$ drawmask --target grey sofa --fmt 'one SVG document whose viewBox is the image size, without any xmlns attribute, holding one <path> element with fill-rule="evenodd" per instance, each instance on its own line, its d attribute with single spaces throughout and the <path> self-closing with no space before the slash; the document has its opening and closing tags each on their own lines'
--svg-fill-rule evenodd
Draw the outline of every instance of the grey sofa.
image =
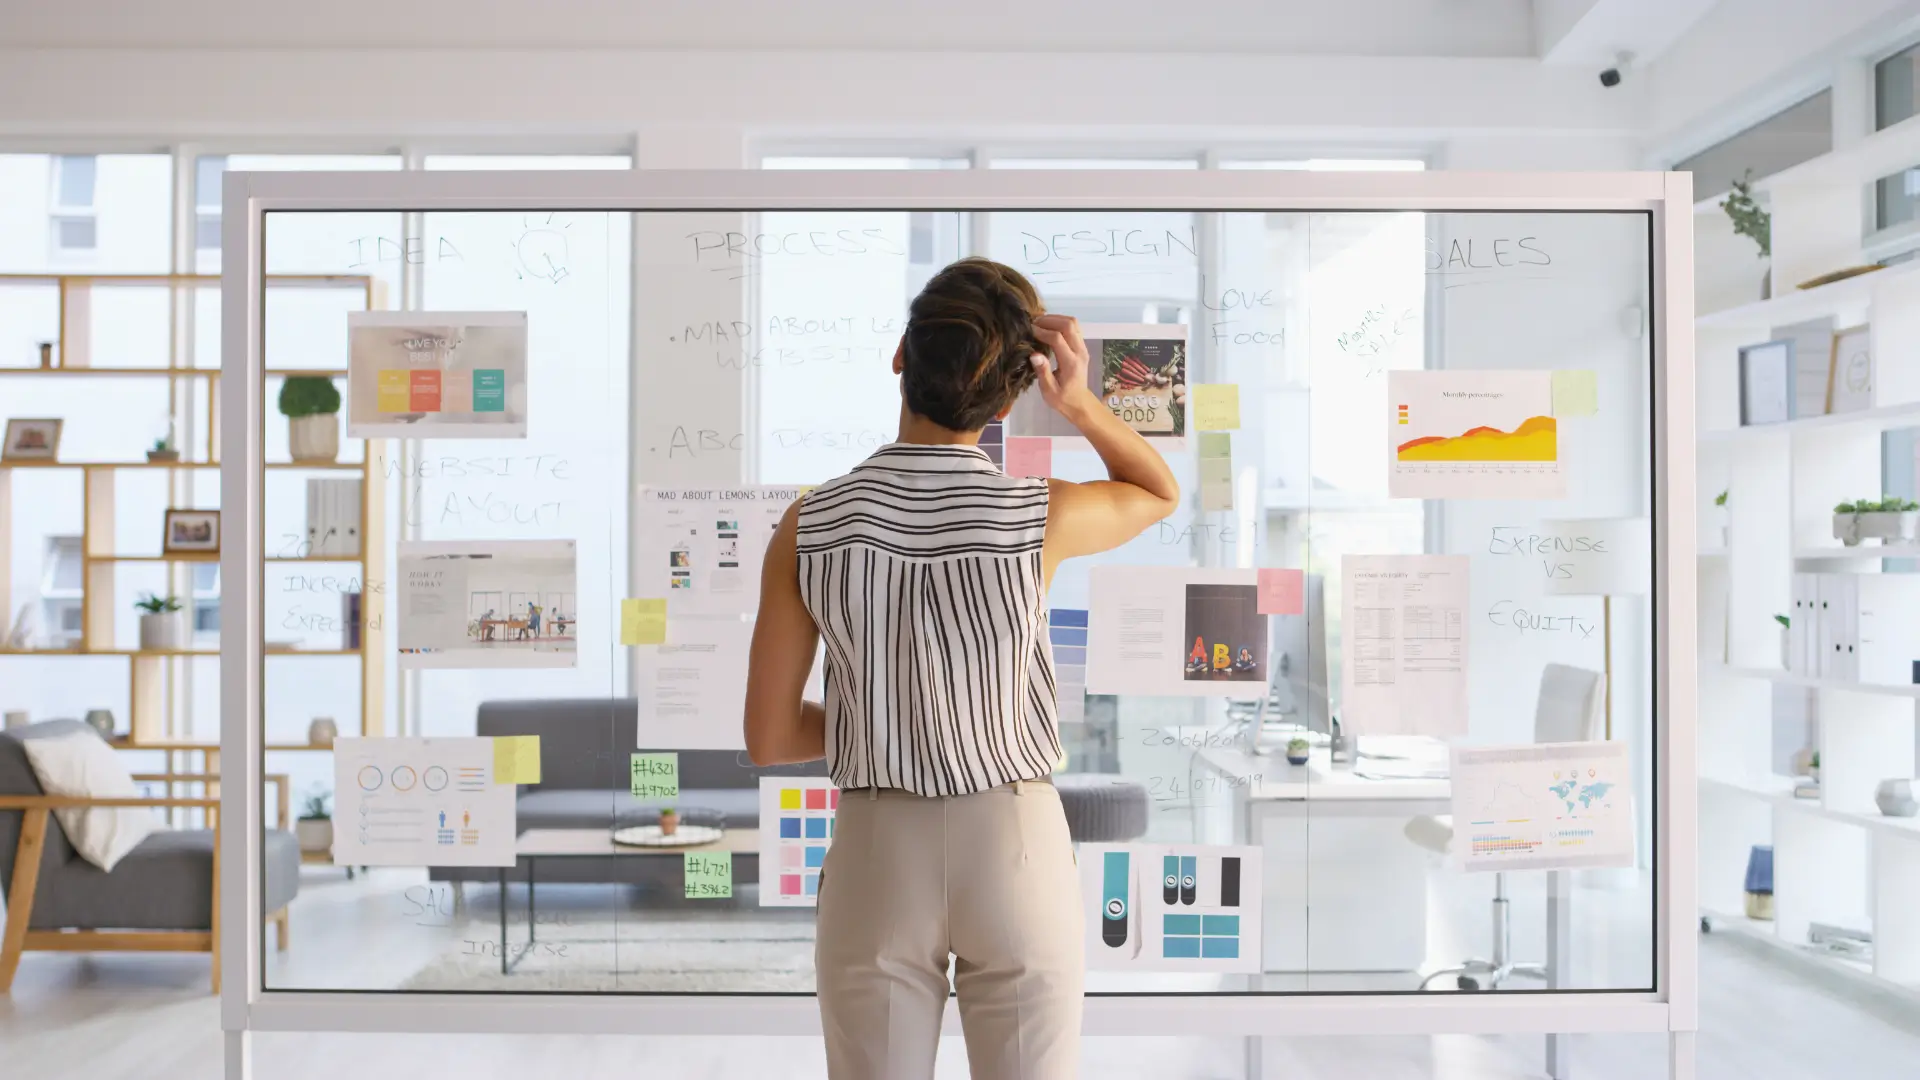
<svg viewBox="0 0 1920 1080">
<path fill-rule="evenodd" d="M 51 811 L 61 806 L 86 805 L 87 800 L 65 800 L 45 795 L 22 745 L 24 741 L 81 733 L 98 738 L 92 729 L 75 720 L 55 720 L 0 732 L 0 887 L 10 899 L 0 956 L 0 993 L 8 990 L 21 952 L 41 949 L 115 951 L 204 951 L 218 956 L 220 929 L 214 918 L 214 858 L 218 829 L 164 830 L 153 833 L 107 873 L 80 857 Z M 293 834 L 270 829 L 264 833 L 263 912 L 280 926 L 279 947 L 286 946 L 286 908 L 298 892 L 300 854 Z M 204 798 L 141 798 L 108 804 L 205 809 L 218 803 Z M 218 990 L 218 966 L 216 961 L 213 987 Z"/>
<path fill-rule="evenodd" d="M 631 754 L 652 749 L 637 746 L 637 700 L 621 699 L 537 699 L 483 702 L 478 709 L 475 734 L 485 737 L 539 735 L 542 783 L 522 786 L 517 803 L 518 829 L 611 829 L 617 816 L 641 815 L 670 804 L 684 810 L 717 813 L 731 829 L 757 826 L 760 776 L 826 776 L 824 762 L 768 768 L 753 767 L 743 751 L 679 750 L 681 797 L 669 802 L 637 800 L 630 795 L 629 762 Z M 541 860 L 539 882 L 650 883 L 678 887 L 682 867 L 677 861 L 613 856 Z M 434 867 L 429 874 L 434 881 L 497 881 L 499 871 L 489 868 Z M 733 861 L 736 884 L 758 882 L 758 854 L 738 853 Z M 524 864 L 509 874 L 509 880 L 525 879 Z"/>
</svg>

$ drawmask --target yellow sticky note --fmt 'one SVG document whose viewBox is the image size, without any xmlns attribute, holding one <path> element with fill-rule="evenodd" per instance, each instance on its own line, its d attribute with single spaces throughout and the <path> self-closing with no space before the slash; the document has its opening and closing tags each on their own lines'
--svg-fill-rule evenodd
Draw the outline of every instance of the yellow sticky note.
<svg viewBox="0 0 1920 1080">
<path fill-rule="evenodd" d="M 382 413 L 404 413 L 410 411 L 411 398 L 409 370 L 378 370 L 376 385 L 376 411 Z"/>
<path fill-rule="evenodd" d="M 1597 411 L 1597 384 L 1596 373 L 1591 370 L 1556 370 L 1552 372 L 1551 391 L 1553 414 L 1555 418 L 1596 415 Z"/>
<path fill-rule="evenodd" d="M 1191 387 L 1191 400 L 1195 431 L 1214 431 L 1235 430 L 1240 427 L 1239 388 L 1237 384 L 1196 384 Z"/>
<path fill-rule="evenodd" d="M 705 853 L 687 852 L 684 856 L 685 897 L 689 899 L 731 898 L 733 894 L 731 852 L 709 852 Z"/>
<path fill-rule="evenodd" d="M 621 601 L 621 642 L 622 646 L 654 645 L 665 644 L 666 635 L 667 601 L 663 599 L 626 598 Z"/>
<path fill-rule="evenodd" d="M 781 810 L 802 810 L 802 790 L 798 788 L 782 788 L 779 796 Z"/>
<path fill-rule="evenodd" d="M 541 782 L 540 737 L 536 735 L 493 737 L 493 783 L 498 784 L 537 784 Z"/>
<path fill-rule="evenodd" d="M 648 800 L 678 799 L 680 794 L 679 779 L 679 761 L 677 752 L 633 753 L 630 757 L 630 793 L 634 798 Z"/>
</svg>

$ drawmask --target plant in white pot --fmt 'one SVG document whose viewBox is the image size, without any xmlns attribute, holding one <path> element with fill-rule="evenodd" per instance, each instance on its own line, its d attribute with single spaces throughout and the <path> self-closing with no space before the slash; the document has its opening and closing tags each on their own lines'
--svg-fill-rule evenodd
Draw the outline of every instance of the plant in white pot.
<svg viewBox="0 0 1920 1080">
<path fill-rule="evenodd" d="M 1767 261 L 1770 256 L 1770 214 L 1753 199 L 1750 169 L 1743 178 L 1732 182 L 1730 191 L 1721 204 L 1722 209 L 1730 220 L 1735 234 L 1746 237 L 1757 245 L 1759 258 Z M 1761 286 L 1761 299 L 1770 299 L 1770 265 L 1763 275 Z"/>
<path fill-rule="evenodd" d="M 290 457 L 297 462 L 334 462 L 339 451 L 339 427 L 337 415 L 341 405 L 341 397 L 331 378 L 324 376 L 289 376 L 283 384 L 278 399 L 279 412 L 288 417 Z"/>
<path fill-rule="evenodd" d="M 139 645 L 142 650 L 179 650 L 187 647 L 187 630 L 182 601 L 173 595 L 161 596 L 146 592 L 134 605 L 141 613 L 139 620 Z"/>
<path fill-rule="evenodd" d="M 1920 503 L 1893 496 L 1885 496 L 1877 502 L 1863 500 L 1856 504 L 1860 539 L 1876 538 L 1886 542 L 1913 541 L 1920 526 Z"/>
<path fill-rule="evenodd" d="M 1859 505 L 1854 502 L 1842 502 L 1834 507 L 1833 527 L 1833 536 L 1847 546 L 1857 546 L 1861 538 L 1859 514 Z"/>
<path fill-rule="evenodd" d="M 295 826 L 296 839 L 300 850 L 304 853 L 319 853 L 330 852 L 333 838 L 333 829 L 330 812 L 330 793 L 316 792 L 305 799 L 302 812 Z"/>
</svg>

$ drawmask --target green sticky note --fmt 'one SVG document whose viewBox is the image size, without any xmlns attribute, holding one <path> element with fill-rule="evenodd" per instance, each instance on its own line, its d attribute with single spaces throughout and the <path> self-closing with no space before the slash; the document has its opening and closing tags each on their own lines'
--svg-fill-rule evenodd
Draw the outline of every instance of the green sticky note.
<svg viewBox="0 0 1920 1080">
<path fill-rule="evenodd" d="M 667 601 L 663 598 L 626 598 L 621 601 L 621 645 L 626 646 L 653 645 L 664 644 L 666 639 Z"/>
<path fill-rule="evenodd" d="M 536 735 L 493 737 L 493 783 L 498 784 L 537 784 L 541 782 L 540 737 Z"/>
<path fill-rule="evenodd" d="M 634 798 L 649 800 L 675 799 L 679 798 L 679 761 L 677 752 L 660 753 L 633 753 L 630 759 L 630 772 L 631 794 Z"/>
<path fill-rule="evenodd" d="M 1203 459 L 1214 459 L 1231 458 L 1231 435 L 1225 432 L 1201 432 L 1198 437 L 1199 441 L 1199 457 Z"/>
<path fill-rule="evenodd" d="M 1195 431 L 1221 431 L 1240 428 L 1240 412 L 1239 389 L 1238 384 L 1196 384 L 1191 387 Z"/>
<path fill-rule="evenodd" d="M 1597 384 L 1596 373 L 1591 370 L 1557 370 L 1552 372 L 1551 391 L 1553 414 L 1555 418 L 1585 416 L 1591 416 L 1597 414 Z"/>
<path fill-rule="evenodd" d="M 689 899 L 732 898 L 732 871 L 731 852 L 686 852 L 684 856 L 685 897 Z"/>
</svg>

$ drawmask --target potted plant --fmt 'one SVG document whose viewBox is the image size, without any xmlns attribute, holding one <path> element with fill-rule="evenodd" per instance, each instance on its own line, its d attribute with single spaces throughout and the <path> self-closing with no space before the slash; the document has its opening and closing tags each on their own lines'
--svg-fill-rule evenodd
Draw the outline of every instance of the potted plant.
<svg viewBox="0 0 1920 1080">
<path fill-rule="evenodd" d="M 1751 169 L 1740 180 L 1732 181 L 1730 192 L 1721 205 L 1731 222 L 1736 235 L 1748 237 L 1757 244 L 1760 258 L 1770 258 L 1770 214 L 1759 206 L 1752 196 Z M 1763 276 L 1761 290 L 1763 299 L 1770 298 L 1770 266 Z"/>
<path fill-rule="evenodd" d="M 1842 502 L 1834 507 L 1833 536 L 1847 546 L 1857 546 L 1861 538 L 1858 503 L 1850 502 Z"/>
<path fill-rule="evenodd" d="M 1791 647 L 1790 618 L 1783 614 L 1775 614 L 1774 619 L 1782 626 L 1781 639 L 1781 666 L 1783 670 L 1791 670 L 1793 666 L 1791 657 L 1792 653 Z"/>
<path fill-rule="evenodd" d="M 146 592 L 134 605 L 141 613 L 139 620 L 139 645 L 142 650 L 178 650 L 186 648 L 187 631 L 182 602 L 174 595 L 161 596 Z"/>
<path fill-rule="evenodd" d="M 1309 759 L 1311 745 L 1307 739 L 1297 737 L 1289 740 L 1286 749 L 1286 760 L 1293 765 L 1305 765 Z"/>
<path fill-rule="evenodd" d="M 333 838 L 333 830 L 330 811 L 330 794 L 321 790 L 307 797 L 295 826 L 295 832 L 299 848 L 303 853 L 330 852 Z"/>
<path fill-rule="evenodd" d="M 1729 546 L 1729 536 L 1730 530 L 1728 504 L 1729 491 L 1724 489 L 1716 497 L 1713 504 L 1716 509 L 1714 517 L 1715 523 L 1714 534 L 1717 538 L 1716 548 L 1723 550 Z"/>
<path fill-rule="evenodd" d="M 147 461 L 154 463 L 166 463 L 177 462 L 180 457 L 179 452 L 173 443 L 171 435 L 154 440 L 154 446 L 146 452 Z"/>
<path fill-rule="evenodd" d="M 663 836 L 673 836 L 677 832 L 678 822 L 677 810 L 671 807 L 661 809 L 659 816 L 659 826 Z"/>
<path fill-rule="evenodd" d="M 1920 526 L 1920 503 L 1893 496 L 1886 496 L 1877 502 L 1862 501 L 1856 504 L 1859 538 L 1879 538 L 1884 542 L 1911 541 L 1915 539 L 1917 530 Z"/>
<path fill-rule="evenodd" d="M 278 399 L 279 412 L 288 417 L 290 457 L 297 462 L 331 462 L 337 459 L 339 447 L 339 428 L 337 416 L 341 403 L 341 397 L 331 378 L 324 376 L 289 376 L 283 384 Z"/>
</svg>

